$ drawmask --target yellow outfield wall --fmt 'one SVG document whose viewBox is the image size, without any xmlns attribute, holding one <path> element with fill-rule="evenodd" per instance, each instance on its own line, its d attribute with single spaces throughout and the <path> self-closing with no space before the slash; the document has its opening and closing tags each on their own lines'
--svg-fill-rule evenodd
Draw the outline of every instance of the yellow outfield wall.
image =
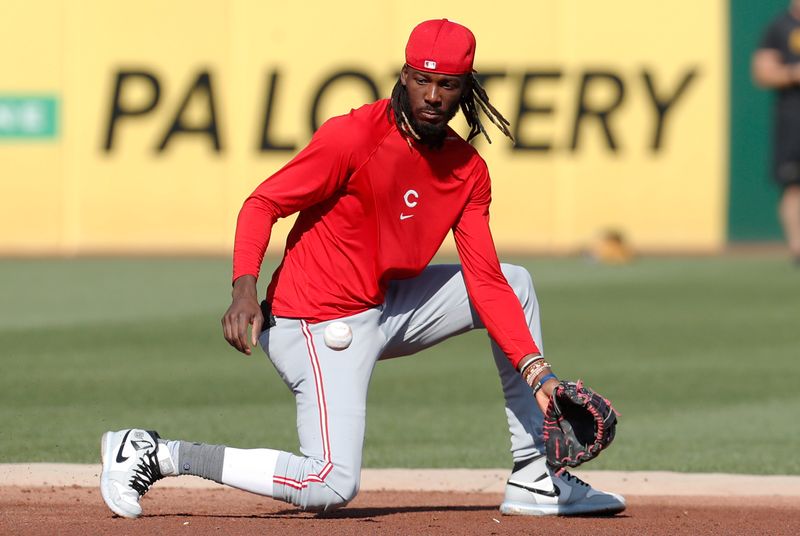
<svg viewBox="0 0 800 536">
<path fill-rule="evenodd" d="M 636 0 L 589 2 L 578 0 L 477 3 L 450 0 L 386 2 L 363 1 L 315 2 L 146 0 L 130 3 L 91 0 L 7 0 L 1 3 L 0 62 L 0 254 L 189 253 L 229 253 L 238 209 L 246 195 L 307 142 L 316 124 L 389 93 L 401 66 L 407 33 L 423 18 L 447 17 L 471 27 L 478 39 L 476 67 L 493 102 L 514 125 L 515 143 L 488 126 L 494 143 L 476 142 L 493 175 L 492 226 L 501 250 L 570 252 L 582 248 L 604 229 L 619 229 L 638 249 L 715 251 L 724 244 L 726 194 L 727 48 L 726 1 L 674 0 L 669 6 Z M 290 222 L 280 222 L 269 251 L 279 252 Z"/>
</svg>

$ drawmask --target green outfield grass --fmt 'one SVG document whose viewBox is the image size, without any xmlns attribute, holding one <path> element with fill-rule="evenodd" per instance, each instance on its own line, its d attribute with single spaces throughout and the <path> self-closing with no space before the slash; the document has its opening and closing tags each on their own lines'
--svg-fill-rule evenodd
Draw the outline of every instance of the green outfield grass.
<svg viewBox="0 0 800 536">
<path fill-rule="evenodd" d="M 580 259 L 515 259 L 532 270 L 544 315 L 545 349 L 561 378 L 581 378 L 612 399 L 622 415 L 615 444 L 586 468 L 786 474 L 800 474 L 800 457 L 791 455 L 800 444 L 800 273 L 778 254 L 743 257 L 641 260 L 626 267 L 597 266 Z M 293 399 L 261 351 L 248 358 L 233 351 L 222 338 L 218 321 L 229 302 L 229 262 L 222 260 L 118 260 L 0 261 L 0 462 L 96 462 L 100 435 L 104 430 L 135 426 L 156 429 L 164 436 L 250 447 L 296 448 Z M 425 354 L 378 364 L 371 386 L 364 462 L 366 467 L 504 467 L 510 464 L 501 393 L 483 331 L 450 340 Z"/>
</svg>

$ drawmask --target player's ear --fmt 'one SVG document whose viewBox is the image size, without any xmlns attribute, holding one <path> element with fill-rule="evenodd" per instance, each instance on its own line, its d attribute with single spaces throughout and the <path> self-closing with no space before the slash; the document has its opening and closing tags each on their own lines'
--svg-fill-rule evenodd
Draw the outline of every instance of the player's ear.
<svg viewBox="0 0 800 536">
<path fill-rule="evenodd" d="M 402 85 L 405 86 L 407 85 L 407 79 L 409 74 L 408 71 L 408 66 L 404 65 L 401 71 L 400 76 L 400 80 Z"/>
</svg>

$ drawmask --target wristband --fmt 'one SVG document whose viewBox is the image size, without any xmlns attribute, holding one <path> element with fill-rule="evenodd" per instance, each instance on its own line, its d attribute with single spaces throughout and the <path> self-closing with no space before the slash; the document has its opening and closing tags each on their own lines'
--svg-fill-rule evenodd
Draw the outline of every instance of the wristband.
<svg viewBox="0 0 800 536">
<path fill-rule="evenodd" d="M 550 379 L 557 379 L 557 377 L 551 372 L 542 377 L 533 388 L 533 395 L 535 396 L 545 383 Z"/>
</svg>

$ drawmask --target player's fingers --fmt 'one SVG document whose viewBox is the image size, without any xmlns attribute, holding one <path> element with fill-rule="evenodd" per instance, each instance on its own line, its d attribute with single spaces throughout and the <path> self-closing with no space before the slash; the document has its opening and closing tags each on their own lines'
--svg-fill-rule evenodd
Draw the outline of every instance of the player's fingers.
<svg viewBox="0 0 800 536">
<path fill-rule="evenodd" d="M 237 325 L 236 315 L 232 313 L 228 312 L 223 319 L 224 333 L 225 338 L 229 344 L 238 350 L 239 349 L 236 332 L 237 333 L 236 323 Z"/>
<path fill-rule="evenodd" d="M 236 318 L 234 337 L 236 342 L 235 347 L 241 352 L 250 355 L 250 348 L 248 343 L 247 330 L 250 322 L 248 315 L 244 313 L 239 313 Z"/>
<path fill-rule="evenodd" d="M 251 341 L 253 346 L 258 346 L 258 339 L 261 333 L 264 321 L 262 314 L 257 314 L 253 319 L 252 325 L 251 336 Z"/>
<path fill-rule="evenodd" d="M 225 339 L 229 344 L 233 346 L 232 331 L 230 319 L 228 314 L 225 314 L 221 320 L 223 335 Z"/>
<path fill-rule="evenodd" d="M 544 415 L 547 410 L 549 403 L 550 398 L 548 396 L 543 394 L 541 390 L 535 395 L 536 402 L 539 408 Z"/>
<path fill-rule="evenodd" d="M 223 320 L 224 328 L 224 335 L 227 342 L 237 350 L 241 351 L 239 343 L 237 338 L 236 331 L 236 320 L 234 315 L 227 314 Z"/>
</svg>

